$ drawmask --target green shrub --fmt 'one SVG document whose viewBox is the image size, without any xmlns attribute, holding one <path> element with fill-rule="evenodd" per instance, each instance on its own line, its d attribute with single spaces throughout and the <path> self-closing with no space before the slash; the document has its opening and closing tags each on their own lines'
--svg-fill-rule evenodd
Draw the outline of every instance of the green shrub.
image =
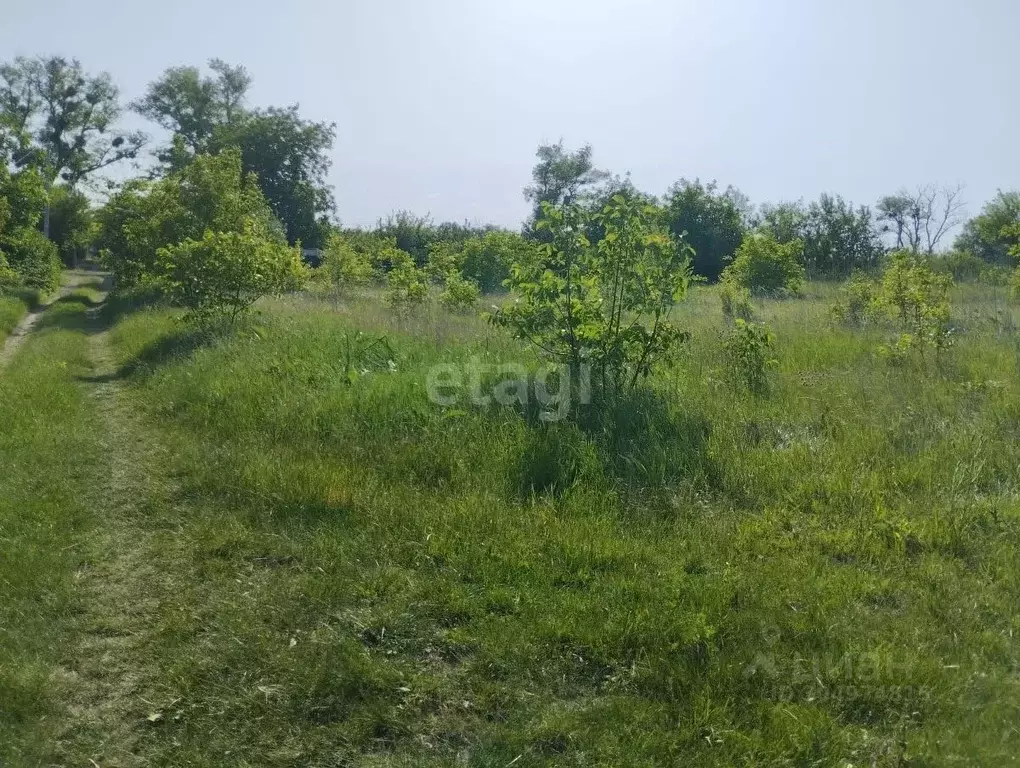
<svg viewBox="0 0 1020 768">
<path fill-rule="evenodd" d="M 774 341 L 772 333 L 765 323 L 750 323 L 738 318 L 723 340 L 723 348 L 733 381 L 738 382 L 756 395 L 766 395 L 769 390 L 768 370 L 777 365 L 777 361 L 772 355 Z"/>
<path fill-rule="evenodd" d="M 1020 266 L 1013 271 L 1009 283 L 1011 297 L 1015 300 L 1020 300 Z"/>
<path fill-rule="evenodd" d="M 436 241 L 428 245 L 427 252 L 427 258 L 424 268 L 427 277 L 433 284 L 445 285 L 452 275 L 460 276 L 463 259 L 462 251 L 456 244 L 446 241 Z"/>
<path fill-rule="evenodd" d="M 326 277 L 337 295 L 345 294 L 354 288 L 368 282 L 373 274 L 373 266 L 371 260 L 364 252 L 357 250 L 346 236 L 338 232 L 333 232 L 330 236 L 322 255 L 322 264 L 318 272 Z"/>
<path fill-rule="evenodd" d="M 0 294 L 18 286 L 21 284 L 20 276 L 10 267 L 4 254 L 0 251 Z"/>
<path fill-rule="evenodd" d="M 392 250 L 387 249 L 387 257 L 389 261 L 389 270 L 386 274 L 387 290 L 386 301 L 398 316 L 405 317 L 426 302 L 428 298 L 428 280 L 425 270 L 417 268 L 413 259 L 408 253 L 394 247 Z"/>
<path fill-rule="evenodd" d="M 206 232 L 201 240 L 188 239 L 178 244 L 159 250 L 160 284 L 172 302 L 189 310 L 188 318 L 203 323 L 224 317 L 232 322 L 262 296 L 278 294 L 299 288 L 306 275 L 300 250 L 260 237 L 252 227 L 246 227 L 244 232 Z"/>
<path fill-rule="evenodd" d="M 950 316 L 949 291 L 953 284 L 952 278 L 947 274 L 938 274 L 923 260 L 910 251 L 897 251 L 890 255 L 890 260 L 882 276 L 878 304 L 899 321 L 913 340 L 912 344 L 923 352 L 926 347 L 933 347 L 937 353 L 950 344 Z"/>
<path fill-rule="evenodd" d="M 59 286 L 62 265 L 57 247 L 40 232 L 31 228 L 20 228 L 7 236 L 4 245 L 10 267 L 18 274 L 23 285 L 45 292 L 51 292 Z"/>
<path fill-rule="evenodd" d="M 770 233 L 754 232 L 746 236 L 737 251 L 733 261 L 722 273 L 723 281 L 746 289 L 755 295 L 778 296 L 798 294 L 801 290 L 806 280 L 805 270 L 802 264 L 803 244 L 799 239 L 780 244 Z"/>
<path fill-rule="evenodd" d="M 955 250 L 932 259 L 932 265 L 936 272 L 950 275 L 955 282 L 978 281 L 988 267 L 987 263 L 969 251 Z"/>
<path fill-rule="evenodd" d="M 838 323 L 858 327 L 863 325 L 876 314 L 876 284 L 864 273 L 855 269 L 848 282 L 841 287 L 835 303 L 830 310 L 832 316 Z"/>
<path fill-rule="evenodd" d="M 498 292 L 504 289 L 504 283 L 510 275 L 510 265 L 522 259 L 534 246 L 519 234 L 511 232 L 491 231 L 480 237 L 472 237 L 465 242 L 463 248 L 463 260 L 461 270 L 465 277 L 476 282 L 484 293 Z"/>
<path fill-rule="evenodd" d="M 473 309 L 476 305 L 481 292 L 478 284 L 471 280 L 466 279 L 457 272 L 447 275 L 444 289 L 438 298 L 441 305 L 454 312 L 467 312 Z"/>
</svg>

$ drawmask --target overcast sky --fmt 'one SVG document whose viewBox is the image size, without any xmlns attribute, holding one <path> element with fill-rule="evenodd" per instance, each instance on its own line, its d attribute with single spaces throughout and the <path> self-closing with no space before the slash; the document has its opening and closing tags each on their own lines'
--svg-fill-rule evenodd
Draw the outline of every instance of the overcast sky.
<svg viewBox="0 0 1020 768">
<path fill-rule="evenodd" d="M 0 60 L 18 55 L 57 54 L 79 58 L 89 71 L 108 70 L 129 100 L 170 65 L 201 64 L 213 56 L 247 66 L 255 80 L 250 103 L 259 106 L 300 103 L 302 116 L 338 124 L 332 176 L 340 218 L 347 224 L 371 223 L 395 208 L 430 214 L 437 220 L 467 220 L 517 226 L 527 213 L 521 190 L 528 182 L 537 144 L 563 138 L 568 146 L 592 143 L 597 164 L 620 174 L 629 171 L 638 187 L 660 194 L 678 177 L 700 177 L 738 186 L 756 202 L 815 197 L 826 190 L 869 205 L 882 194 L 922 183 L 964 183 L 971 214 L 999 188 L 1020 188 L 1020 64 L 1017 60 L 1020 0 L 445 0 L 289 0 L 175 0 L 171 3 L 107 0 L 0 0 Z"/>
</svg>

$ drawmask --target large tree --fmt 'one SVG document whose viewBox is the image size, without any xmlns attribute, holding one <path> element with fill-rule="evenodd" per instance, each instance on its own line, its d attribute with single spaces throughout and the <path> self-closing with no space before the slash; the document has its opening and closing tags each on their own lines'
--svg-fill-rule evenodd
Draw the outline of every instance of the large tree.
<svg viewBox="0 0 1020 768">
<path fill-rule="evenodd" d="M 962 222 L 965 203 L 962 197 L 962 187 L 941 187 L 934 185 L 924 185 L 913 191 L 902 190 L 894 195 L 883 197 L 877 204 L 877 220 L 882 223 L 882 233 L 892 235 L 896 249 L 907 249 L 931 255 L 946 235 Z"/>
<path fill-rule="evenodd" d="M 8 136 L 18 137 L 21 151 L 15 160 L 18 165 L 30 164 L 39 167 L 49 183 L 59 178 L 73 186 L 96 172 L 125 159 L 135 158 L 145 141 L 144 133 L 114 131 L 115 124 L 121 113 L 118 90 L 107 73 L 92 75 L 85 72 L 80 62 L 59 57 L 19 58 L 0 66 L 0 121 L 4 124 Z"/>
<path fill-rule="evenodd" d="M 160 78 L 150 84 L 144 96 L 133 104 L 134 109 L 171 132 L 173 136 L 170 144 L 159 151 L 158 156 L 170 171 L 178 171 L 198 154 L 217 153 L 232 148 L 240 150 L 244 171 L 257 175 L 259 185 L 274 213 L 283 223 L 289 242 L 301 241 L 305 247 L 320 248 L 324 240 L 325 222 L 335 205 L 326 178 L 331 162 L 329 155 L 335 136 L 335 127 L 331 124 L 302 120 L 295 105 L 285 108 L 251 109 L 245 105 L 251 78 L 246 69 L 214 59 L 208 63 L 213 75 L 205 76 L 197 67 L 177 67 L 166 70 Z"/>
<path fill-rule="evenodd" d="M 525 226 L 527 232 L 536 235 L 534 224 L 541 216 L 543 202 L 555 205 L 587 202 L 601 183 L 610 178 L 610 174 L 594 166 L 592 149 L 591 145 L 585 145 L 575 151 L 566 150 L 562 140 L 554 144 L 540 145 L 536 153 L 537 162 L 532 171 L 532 183 L 524 188 L 524 196 L 532 205 L 532 214 Z"/>
<path fill-rule="evenodd" d="M 695 273 L 711 280 L 717 279 L 742 242 L 746 229 L 745 218 L 746 198 L 731 186 L 720 192 L 715 181 L 705 184 L 698 180 L 681 179 L 667 191 L 666 207 L 670 228 L 677 237 L 686 233 L 686 241 L 694 248 L 693 267 Z"/>
</svg>

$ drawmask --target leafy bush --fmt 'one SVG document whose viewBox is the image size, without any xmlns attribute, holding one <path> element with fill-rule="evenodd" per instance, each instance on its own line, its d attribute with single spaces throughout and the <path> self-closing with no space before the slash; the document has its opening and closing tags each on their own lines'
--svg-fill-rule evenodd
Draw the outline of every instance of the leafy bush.
<svg viewBox="0 0 1020 768">
<path fill-rule="evenodd" d="M 875 284 L 865 273 L 855 270 L 852 274 L 850 280 L 841 287 L 835 303 L 830 310 L 833 317 L 837 322 L 847 325 L 860 327 L 875 315 L 877 297 Z"/>
<path fill-rule="evenodd" d="M 188 309 L 190 319 L 204 323 L 225 316 L 232 322 L 262 296 L 279 294 L 299 287 L 305 276 L 300 250 L 264 238 L 250 225 L 242 233 L 207 231 L 201 240 L 187 239 L 180 243 L 159 250 L 158 255 L 161 270 L 160 283 L 173 303 Z"/>
<path fill-rule="evenodd" d="M 723 340 L 723 349 L 734 380 L 740 383 L 755 395 L 766 395 L 769 389 L 768 371 L 778 363 L 772 355 L 774 337 L 765 323 L 750 323 L 738 318 Z"/>
<path fill-rule="evenodd" d="M 10 267 L 4 254 L 0 251 L 0 292 L 4 292 L 20 285 L 20 276 Z"/>
<path fill-rule="evenodd" d="M 780 244 L 770 233 L 755 232 L 747 235 L 737 250 L 734 260 L 722 273 L 723 281 L 746 289 L 755 295 L 781 296 L 800 293 L 805 281 L 805 270 L 800 260 L 803 253 L 803 244 L 799 239 Z"/>
<path fill-rule="evenodd" d="M 54 291 L 59 285 L 62 266 L 57 247 L 38 230 L 30 228 L 20 228 L 5 238 L 4 249 L 7 254 L 9 265 L 19 274 L 22 285 L 45 292 Z"/>
<path fill-rule="evenodd" d="M 339 232 L 333 232 L 328 239 L 322 255 L 322 263 L 319 273 L 326 276 L 330 284 L 338 295 L 345 294 L 353 288 L 367 283 L 372 278 L 373 268 L 371 260 L 364 252 L 356 249 L 348 238 Z"/>
<path fill-rule="evenodd" d="M 386 277 L 388 289 L 386 297 L 386 301 L 399 316 L 404 317 L 425 303 L 428 297 L 428 279 L 425 271 L 416 267 L 414 260 L 407 252 L 394 248 L 386 253 L 390 261 L 390 267 Z"/>
<path fill-rule="evenodd" d="M 447 276 L 444 289 L 439 297 L 439 302 L 448 309 L 455 312 L 467 312 L 474 308 L 477 303 L 481 292 L 478 284 L 465 278 L 459 273 L 452 273 Z"/>
<path fill-rule="evenodd" d="M 491 231 L 480 237 L 473 237 L 464 242 L 463 251 L 462 272 L 465 277 L 477 283 L 483 293 L 491 293 L 503 290 L 504 283 L 510 275 L 510 265 L 523 259 L 534 246 L 518 233 L 499 231 Z"/>
<path fill-rule="evenodd" d="M 510 328 L 519 339 L 530 340 L 555 361 L 568 365 L 574 381 L 584 365 L 592 366 L 593 385 L 609 395 L 633 388 L 655 363 L 688 337 L 667 320 L 674 304 L 684 298 L 691 280 L 691 247 L 670 235 L 663 209 L 616 194 L 600 213 L 590 213 L 574 203 L 555 206 L 545 202 L 536 229 L 549 234 L 549 240 L 512 263 L 508 286 L 521 298 L 493 314 L 493 323 Z M 593 224 L 603 228 L 605 235 L 595 247 L 585 234 Z"/>
<path fill-rule="evenodd" d="M 242 175 L 241 155 L 234 149 L 215 155 L 200 155 L 181 170 L 155 183 L 131 182 L 115 195 L 99 213 L 100 230 L 99 245 L 104 251 L 104 261 L 114 274 L 119 286 L 127 288 L 145 281 L 158 279 L 161 267 L 158 252 L 189 240 L 197 242 L 204 240 L 206 232 L 247 234 L 258 240 L 286 245 L 286 240 L 282 226 L 274 217 L 254 177 Z"/>
<path fill-rule="evenodd" d="M 1020 267 L 1019 267 L 1013 271 L 1009 284 L 1011 297 L 1016 300 L 1020 300 Z"/>
<path fill-rule="evenodd" d="M 454 244 L 446 241 L 438 241 L 429 244 L 427 251 L 427 258 L 424 268 L 427 277 L 433 284 L 444 285 L 452 275 L 461 275 L 460 271 L 463 260 L 462 250 Z"/>
<path fill-rule="evenodd" d="M 979 280 L 988 267 L 987 263 L 969 251 L 955 250 L 933 258 L 932 265 L 937 272 L 950 275 L 955 282 L 974 281 Z"/>
<path fill-rule="evenodd" d="M 883 273 L 878 301 L 879 305 L 896 318 L 904 327 L 916 346 L 922 351 L 927 347 L 932 347 L 938 352 L 950 344 L 950 330 L 949 326 L 950 308 L 948 295 L 953 282 L 949 275 L 936 273 L 930 266 L 910 251 L 897 251 L 890 255 L 890 262 Z"/>
</svg>

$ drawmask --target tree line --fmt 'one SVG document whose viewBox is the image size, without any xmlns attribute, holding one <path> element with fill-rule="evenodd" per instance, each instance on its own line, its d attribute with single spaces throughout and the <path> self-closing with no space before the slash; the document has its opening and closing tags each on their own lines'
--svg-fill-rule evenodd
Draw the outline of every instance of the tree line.
<svg viewBox="0 0 1020 768">
<path fill-rule="evenodd" d="M 241 242 L 284 265 L 273 273 L 295 275 L 293 247 L 357 257 L 357 269 L 389 270 L 398 249 L 419 269 L 443 259 L 481 291 L 499 290 L 519 249 L 550 242 L 550 232 L 537 226 L 548 206 L 576 206 L 595 214 L 616 199 L 654 203 L 663 209 L 663 226 L 692 249 L 692 273 L 713 282 L 722 276 L 749 235 L 766 236 L 781 245 L 796 243 L 795 256 L 809 277 L 839 278 L 857 269 L 874 270 L 890 250 L 905 250 L 936 261 L 959 277 L 1002 274 L 1013 263 L 1020 235 L 1020 192 L 1002 191 L 976 217 L 965 221 L 961 188 L 928 185 L 882 197 L 873 208 L 824 193 L 817 201 L 753 205 L 737 188 L 682 178 L 660 197 L 638 190 L 630 179 L 596 167 L 591 146 L 569 151 L 562 142 L 539 146 L 531 182 L 523 192 L 533 211 L 518 232 L 450 222 L 436 224 L 428 217 L 397 211 L 366 230 L 341 227 L 328 179 L 336 126 L 303 119 L 296 105 L 259 107 L 248 103 L 252 79 L 246 68 L 214 59 L 204 68 L 189 66 L 167 68 L 136 101 L 125 103 L 108 73 L 91 74 L 76 60 L 59 57 L 22 58 L 0 65 L 0 273 L 5 281 L 45 289 L 54 287 L 62 262 L 69 265 L 92 248 L 101 248 L 124 281 L 164 272 L 186 253 L 218 259 L 217 246 L 241 254 Z M 170 140 L 156 145 L 145 133 L 118 129 L 128 109 L 168 131 Z M 596 244 L 605 233 L 602 218 L 586 216 L 587 237 Z M 114 184 L 105 172 L 125 164 L 134 170 L 133 178 Z M 228 248 L 227 240 L 206 240 L 206 233 L 242 238 Z M 949 237 L 963 223 L 953 243 Z"/>
</svg>

